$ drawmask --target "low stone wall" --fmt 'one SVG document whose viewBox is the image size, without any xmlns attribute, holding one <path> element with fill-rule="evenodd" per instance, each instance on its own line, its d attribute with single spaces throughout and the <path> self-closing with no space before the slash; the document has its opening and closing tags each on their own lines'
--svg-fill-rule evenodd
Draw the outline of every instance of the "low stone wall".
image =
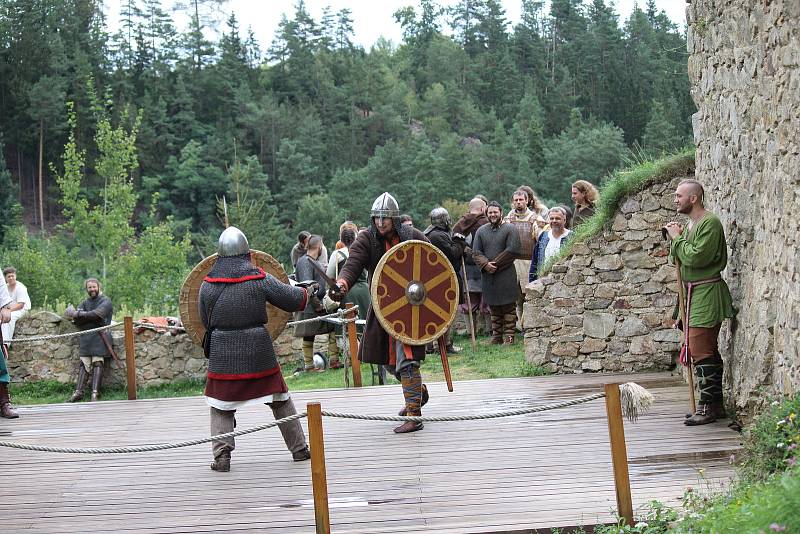
<svg viewBox="0 0 800 534">
<path fill-rule="evenodd" d="M 174 335 L 147 330 L 134 334 L 137 385 L 157 385 L 180 379 L 203 379 L 206 374 L 206 360 L 200 347 L 191 341 L 185 333 Z M 71 383 L 75 378 L 78 363 L 78 336 L 32 343 L 11 343 L 9 353 L 9 364 L 12 380 L 16 382 L 48 379 Z M 72 323 L 55 314 L 45 311 L 35 311 L 23 317 L 16 325 L 15 338 L 59 334 L 78 331 Z M 104 375 L 104 384 L 124 384 L 126 380 L 124 335 L 121 327 L 110 330 L 116 351 L 121 361 L 118 369 L 113 363 Z M 298 353 L 293 347 L 292 328 L 286 328 L 276 341 L 275 345 L 281 364 L 298 359 Z"/>
<path fill-rule="evenodd" d="M 680 348 L 681 333 L 671 327 L 677 289 L 674 267 L 667 263 L 668 249 L 660 230 L 666 222 L 676 219 L 673 203 L 675 187 L 684 176 L 676 178 L 669 183 L 656 184 L 633 196 L 623 203 L 611 225 L 586 243 L 574 243 L 570 256 L 553 266 L 552 272 L 527 286 L 524 310 L 525 351 L 528 362 L 558 373 L 659 371 L 673 368 Z"/>
</svg>

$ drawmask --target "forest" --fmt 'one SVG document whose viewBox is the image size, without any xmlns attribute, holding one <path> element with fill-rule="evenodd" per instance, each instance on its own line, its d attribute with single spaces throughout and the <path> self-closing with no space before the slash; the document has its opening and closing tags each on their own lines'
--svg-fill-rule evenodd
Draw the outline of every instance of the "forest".
<svg viewBox="0 0 800 534">
<path fill-rule="evenodd" d="M 122 0 L 121 20 L 112 33 L 101 2 L 94 0 L 3 0 L 0 11 L 0 264 L 16 266 L 36 305 L 55 306 L 80 298 L 82 278 L 97 275 L 116 303 L 130 310 L 175 314 L 180 283 L 192 265 L 213 251 L 223 224 L 222 203 L 225 198 L 229 221 L 246 232 L 254 249 L 265 250 L 287 265 L 289 250 L 300 229 L 320 233 L 332 247 L 339 224 L 347 218 L 366 225 L 371 200 L 388 189 L 423 228 L 429 211 L 438 204 L 456 210 L 478 192 L 507 205 L 517 185 L 531 185 L 548 205 L 569 202 L 570 182 L 580 178 L 601 185 L 608 173 L 634 161 L 655 157 L 691 144 L 691 115 L 695 110 L 689 90 L 685 33 L 649 0 L 622 21 L 608 0 L 521 0 L 522 19 L 512 26 L 498 0 L 461 0 L 447 9 L 433 0 L 422 0 L 393 14 L 404 33 L 400 43 L 380 39 L 367 50 L 355 44 L 351 11 L 326 9 L 317 21 L 302 0 L 283 16 L 271 43 L 260 43 L 222 0 L 187 0 L 173 4 L 154 0 Z"/>
</svg>

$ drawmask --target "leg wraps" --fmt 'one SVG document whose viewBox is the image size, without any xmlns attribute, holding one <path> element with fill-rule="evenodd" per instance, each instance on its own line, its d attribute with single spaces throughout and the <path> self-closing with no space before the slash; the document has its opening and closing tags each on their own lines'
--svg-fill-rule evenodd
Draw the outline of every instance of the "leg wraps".
<svg viewBox="0 0 800 534">
<path fill-rule="evenodd" d="M 420 370 L 418 366 L 411 365 L 403 368 L 399 371 L 406 407 L 406 414 L 409 416 L 421 416 L 422 392 L 422 378 Z"/>
<path fill-rule="evenodd" d="M 695 372 L 700 393 L 699 404 L 704 405 L 715 403 L 721 403 L 723 399 L 722 387 L 723 371 L 723 366 L 721 362 L 713 361 L 717 358 L 709 358 L 695 364 Z"/>
<path fill-rule="evenodd" d="M 300 420 L 295 420 L 288 423 L 278 425 L 280 431 L 284 440 L 288 450 L 293 453 L 302 450 L 306 447 L 306 440 Z M 284 401 L 276 401 L 269 404 L 270 407 L 276 420 L 284 418 L 297 413 L 295 407 L 291 398 Z"/>
<path fill-rule="evenodd" d="M 210 407 L 210 430 L 212 436 L 233 432 L 235 423 L 234 422 L 235 410 L 228 411 Z M 233 437 L 212 441 L 212 452 L 215 459 L 224 453 L 230 453 L 235 447 L 235 441 Z"/>
<path fill-rule="evenodd" d="M 492 340 L 501 341 L 504 330 L 505 311 L 503 306 L 490 306 L 491 314 L 491 328 Z"/>
<path fill-rule="evenodd" d="M 504 325 L 503 332 L 504 336 L 513 338 L 515 334 L 517 317 L 515 304 L 513 303 L 503 306 L 504 310 Z"/>
<path fill-rule="evenodd" d="M 304 364 L 307 369 L 314 367 L 313 358 L 314 338 L 313 336 L 309 338 L 304 337 L 303 340 L 303 348 L 302 346 L 304 360 Z"/>
<path fill-rule="evenodd" d="M 338 344 L 337 346 L 336 337 L 334 333 L 328 333 L 328 356 L 329 362 L 334 362 L 339 361 L 340 354 Z"/>
</svg>

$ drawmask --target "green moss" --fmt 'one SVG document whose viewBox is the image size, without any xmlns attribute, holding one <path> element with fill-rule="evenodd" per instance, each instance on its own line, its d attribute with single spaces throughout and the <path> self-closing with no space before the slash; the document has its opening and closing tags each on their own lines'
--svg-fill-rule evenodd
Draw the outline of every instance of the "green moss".
<svg viewBox="0 0 800 534">
<path fill-rule="evenodd" d="M 553 265 L 571 254 L 572 246 L 576 243 L 585 243 L 602 232 L 603 228 L 611 224 L 620 205 L 628 198 L 652 185 L 671 181 L 675 177 L 693 174 L 695 160 L 694 149 L 688 149 L 679 153 L 653 161 L 646 161 L 632 167 L 615 172 L 600 190 L 600 194 L 595 215 L 576 228 L 567 245 L 555 256 L 545 263 L 540 272 L 540 277 L 549 273 Z"/>
</svg>

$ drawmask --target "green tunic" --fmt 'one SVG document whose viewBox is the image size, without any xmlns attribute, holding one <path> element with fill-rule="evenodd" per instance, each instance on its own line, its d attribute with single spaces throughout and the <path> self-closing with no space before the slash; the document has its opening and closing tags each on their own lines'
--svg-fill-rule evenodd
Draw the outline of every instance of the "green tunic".
<svg viewBox="0 0 800 534">
<path fill-rule="evenodd" d="M 684 283 L 709 279 L 720 276 L 727 263 L 727 249 L 723 227 L 718 217 L 709 211 L 704 217 L 689 230 L 688 226 L 671 242 L 670 258 L 681 262 L 681 276 Z M 729 289 L 724 280 L 718 282 L 700 285 L 693 288 L 689 322 L 689 326 L 709 328 L 721 323 L 724 319 L 733 317 L 735 314 Z"/>
</svg>

